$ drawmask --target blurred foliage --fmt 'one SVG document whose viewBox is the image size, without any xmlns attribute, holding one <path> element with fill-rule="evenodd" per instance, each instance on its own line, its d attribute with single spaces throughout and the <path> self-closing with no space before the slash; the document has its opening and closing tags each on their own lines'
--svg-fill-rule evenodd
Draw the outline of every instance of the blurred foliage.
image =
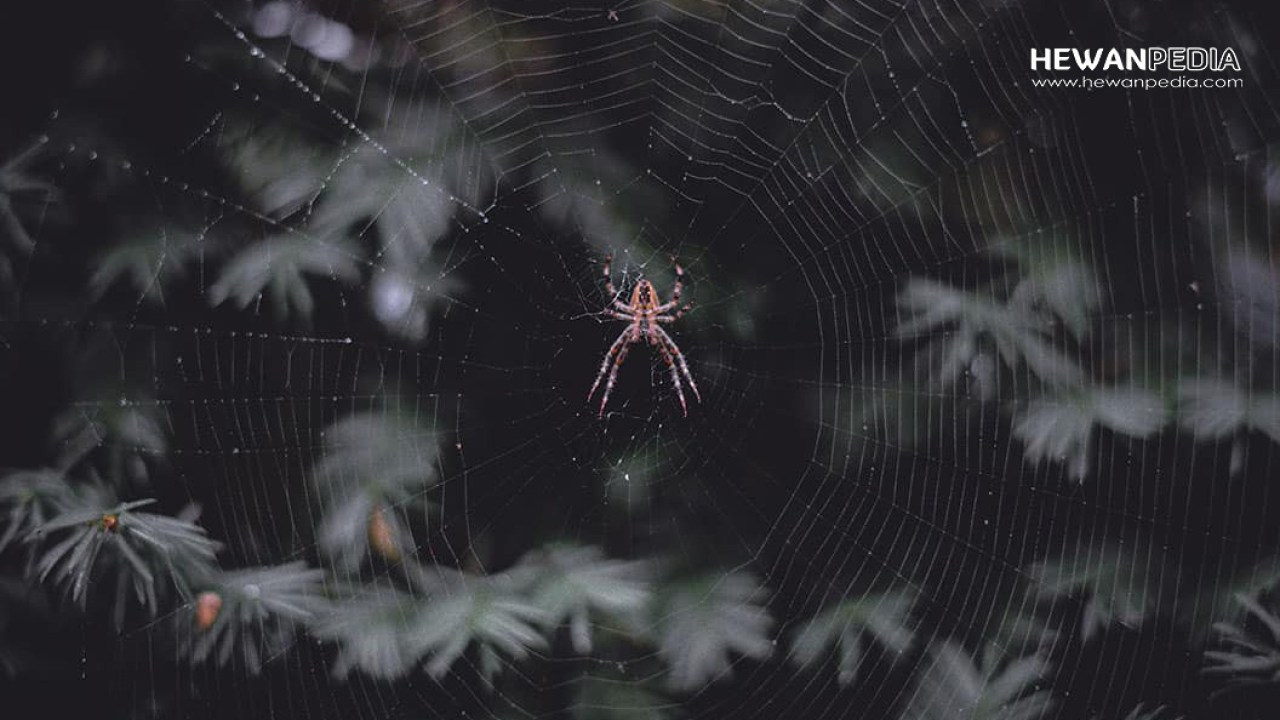
<svg viewBox="0 0 1280 720">
<path fill-rule="evenodd" d="M 48 469 L 10 472 L 0 481 L 0 506 L 7 510 L 5 527 L 0 536 L 0 551 L 4 550 L 16 541 L 23 545 L 38 528 L 42 527 L 53 517 L 62 513 L 74 503 L 73 492 L 59 472 Z"/>
<path fill-rule="evenodd" d="M 1179 423 L 1199 440 L 1218 440 L 1249 432 L 1259 432 L 1274 442 L 1280 444 L 1280 397 L 1249 393 L 1236 384 L 1224 380 L 1209 378 L 1191 378 L 1179 383 Z"/>
<path fill-rule="evenodd" d="M 1094 461 L 1093 444 L 1098 427 L 1139 439 L 1150 437 L 1163 426 L 1166 414 L 1163 402 L 1158 396 L 1140 388 L 1094 388 L 1049 399 L 1031 401 L 1014 419 L 1012 434 L 1023 442 L 1025 458 L 1035 463 L 1048 461 L 1064 463 L 1073 479 L 1082 480 L 1089 474 L 1090 464 Z"/>
<path fill-rule="evenodd" d="M 417 507 L 427 514 L 430 508 L 426 493 L 436 480 L 436 447 L 432 432 L 409 419 L 390 413 L 370 412 L 348 416 L 325 430 L 325 454 L 312 473 L 325 506 L 323 518 L 317 530 L 320 547 L 331 556 L 338 568 L 352 572 L 372 556 L 371 551 L 393 562 L 412 552 L 414 543 L 404 514 L 410 507 Z"/>
<path fill-rule="evenodd" d="M 55 418 L 52 434 L 57 466 L 64 469 L 89 462 L 104 475 L 120 483 L 144 484 L 149 476 L 148 463 L 154 464 L 165 455 L 168 448 L 166 433 L 151 409 L 139 404 L 105 403 L 68 410 Z"/>
<path fill-rule="evenodd" d="M 1075 547 L 1034 564 L 1028 569 L 1028 574 L 1035 584 L 1035 593 L 1045 600 L 1079 600 L 1079 633 L 1086 643 L 1114 623 L 1133 628 L 1144 622 L 1161 597 L 1171 593 L 1170 579 L 1158 550 L 1145 543 L 1124 544 L 1105 542 L 1094 548 Z"/>
<path fill-rule="evenodd" d="M 996 663 L 988 654 L 980 664 L 962 647 L 952 641 L 945 641 L 932 647 L 925 667 L 911 696 L 902 712 L 902 720 L 1033 720 L 1052 716 L 1054 701 L 1050 691 L 1040 687 L 1050 667 L 1047 661 L 1036 655 L 1019 658 L 1003 664 Z"/>
<path fill-rule="evenodd" d="M 650 570 L 647 563 L 606 559 L 598 548 L 561 545 L 552 545 L 532 552 L 515 568 L 514 573 L 528 577 L 532 602 L 554 626 L 567 622 L 573 649 L 586 655 L 592 651 L 592 628 L 617 624 L 619 629 L 636 628 L 652 598 Z"/>
<path fill-rule="evenodd" d="M 30 253 L 35 247 L 35 241 L 26 228 L 25 222 L 29 221 L 29 214 L 40 211 L 42 204 L 58 201 L 60 194 L 56 186 L 37 172 L 34 166 L 40 158 L 41 144 L 34 144 L 6 160 L 0 166 L 0 230 L 10 250 L 23 254 Z"/>
<path fill-rule="evenodd" d="M 669 665 L 668 684 L 675 689 L 690 690 L 730 676 L 737 655 L 757 661 L 767 658 L 773 651 L 772 633 L 774 622 L 763 605 L 769 593 L 751 573 L 735 571 L 724 575 L 712 574 L 684 579 L 675 584 L 657 604 L 656 621 L 659 625 L 658 652 Z"/>
<path fill-rule="evenodd" d="M 987 22 L 956 22 L 941 5 L 903 7 L 911 23 L 970 30 L 866 57 L 839 143 L 795 134 L 826 119 L 803 69 L 739 97 L 709 81 L 696 119 L 665 96 L 646 97 L 646 117 L 673 136 L 647 138 L 588 103 L 587 70 L 630 55 L 625 43 L 604 62 L 523 20 L 528 8 L 392 2 L 336 19 L 328 6 L 270 2 L 236 9 L 212 32 L 192 26 L 191 55 L 159 63 L 226 82 L 211 99 L 202 80 L 172 91 L 105 44 L 77 61 L 76 85 L 115 101 L 118 76 L 139 72 L 144 93 L 118 95 L 137 113 L 119 118 L 89 104 L 58 130 L 105 152 L 41 138 L 0 163 L 0 285 L 31 308 L 22 320 L 107 328 L 100 355 L 67 344 L 69 375 L 112 388 L 136 372 L 145 388 L 95 397 L 51 390 L 47 444 L 51 455 L 0 476 L 0 672 L 18 677 L 38 659 L 8 636 L 50 588 L 86 626 L 109 616 L 118 641 L 170 632 L 183 659 L 221 673 L 265 674 L 305 639 L 324 645 L 316 666 L 428 693 L 478 678 L 490 696 L 545 704 L 537 715 L 616 720 L 678 717 L 709 695 L 745 695 L 738 667 L 797 668 L 857 694 L 875 681 L 867 656 L 891 655 L 900 718 L 1034 720 L 1073 700 L 1049 682 L 1098 670 L 1059 666 L 1062 646 L 1099 653 L 1112 634 L 1147 632 L 1165 610 L 1194 647 L 1206 622 L 1219 621 L 1203 673 L 1226 688 L 1275 684 L 1280 667 L 1280 620 L 1267 590 L 1280 575 L 1265 539 L 1234 560 L 1196 559 L 1216 570 L 1191 596 L 1181 579 L 1193 561 L 1142 543 L 1078 533 L 1074 517 L 1006 557 L 982 531 L 920 522 L 995 567 L 1025 568 L 1014 590 L 994 600 L 913 576 L 910 590 L 846 591 L 807 617 L 795 610 L 826 559 L 790 539 L 772 567 L 813 567 L 764 574 L 766 551 L 730 572 L 704 510 L 733 496 L 673 461 L 670 438 L 629 437 L 623 459 L 601 469 L 560 436 L 585 475 L 604 476 L 603 491 L 570 476 L 526 509 L 530 528 L 471 527 L 452 490 L 518 506 L 544 489 L 511 497 L 450 465 L 463 453 L 460 418 L 399 406 L 449 394 L 449 364 L 489 377 L 471 352 L 512 342 L 561 332 L 553 321 L 605 305 L 598 270 L 575 270 L 611 254 L 623 288 L 642 273 L 668 293 L 671 252 L 680 252 L 700 304 L 681 327 L 702 341 L 700 371 L 727 396 L 768 409 L 739 424 L 786 435 L 802 424 L 772 371 L 813 348 L 807 317 L 814 306 L 863 332 L 816 365 L 838 378 L 819 424 L 843 431 L 847 484 L 908 514 L 949 496 L 933 469 L 978 469 L 1002 501 L 1034 476 L 1033 500 L 1104 510 L 1126 489 L 1102 448 L 1169 453 L 1150 465 L 1169 468 L 1200 448 L 1227 442 L 1238 485 L 1280 445 L 1275 355 L 1279 307 L 1274 241 L 1238 192 L 1275 204 L 1275 148 L 1232 147 L 1242 175 L 1209 179 L 1188 220 L 1195 229 L 1187 272 L 1194 305 L 1177 292 L 1130 287 L 1136 262 L 1105 228 L 1118 196 L 1143 220 L 1151 198 L 1098 183 L 1083 200 L 1035 174 L 1066 118 L 969 109 L 962 79 L 904 84 L 926 54 L 958 53 Z M 336 317 L 364 332 L 354 357 L 379 372 L 308 368 L 326 390 L 267 389 L 272 370 L 259 370 L 260 388 L 218 398 L 195 365 L 221 354 L 166 329 L 270 327 L 270 341 L 330 340 Z M 595 39 L 595 21 L 670 54 L 635 30 L 641 17 L 710 47 L 793 13 L 795 4 L 678 2 L 563 12 Z M 296 417 L 277 418 L 286 449 L 276 469 L 248 454 L 209 453 L 204 435 L 258 435 L 236 410 L 284 398 Z M 272 537 L 241 508 L 212 513 L 225 556 L 188 502 L 210 476 L 233 484 L 244 469 L 265 487 L 224 491 L 258 510 L 288 506 L 289 527 Z M 727 222 L 708 240 L 689 216 L 713 218 L 725 202 L 746 219 L 776 192 L 782 203 L 768 230 L 788 233 L 785 263 Z M 908 87 L 936 123 L 964 130 L 905 138 L 882 133 L 885 87 Z M 893 217 L 926 257 L 875 268 L 872 219 Z M 469 439 L 518 454 L 492 406 L 466 416 Z M 803 215 L 810 188 L 857 221 L 828 235 Z M 628 517 L 600 532 L 578 512 L 599 493 Z M 1137 477 L 1136 493 L 1182 492 L 1199 481 L 1197 464 L 1181 479 Z M 963 453 L 1016 440 L 1008 476 Z M 943 160 L 958 176 L 939 175 L 911 150 L 939 145 L 976 151 Z M 443 367 L 387 380 L 387 367 L 403 349 Z M 496 340 L 456 319 L 462 309 L 519 330 Z M 885 466 L 921 476 L 906 494 L 872 485 Z M 18 294 L 42 254 L 54 259 L 57 282 Z M 617 68 L 620 102 L 659 71 Z M 172 123 L 180 149 L 166 167 L 150 136 Z M 840 6 L 802 7 L 815 26 L 848 22 Z M 817 553 L 847 552 L 836 538 L 856 533 L 840 515 Z M 55 205 L 83 222 L 69 238 L 46 222 Z M 539 318 L 526 324 L 525 307 L 476 303 L 512 290 Z M 428 343 L 464 327 L 462 357 Z M 561 700 L 521 696 L 531 678 L 561 692 Z M 1127 720 L 1157 720 L 1174 712 L 1139 704 Z M 695 122 L 702 158 L 676 147 Z M 570 277 L 550 301 L 529 290 Z M 1212 527 L 1202 537 L 1240 541 L 1235 528 Z M 723 131 L 721 120 L 749 129 L 750 145 Z M 957 525 L 978 516 L 967 490 Z M 1144 315 L 1163 314 L 1171 327 L 1155 333 Z M 766 174 L 741 178 L 731 156 Z M 959 625 L 973 632 L 958 642 L 939 627 Z M 591 138 L 589 148 L 564 149 L 565 137 Z M 771 166 L 773 148 L 804 148 Z M 502 402 L 518 393 L 494 381 Z"/>
<path fill-rule="evenodd" d="M 838 679 L 841 685 L 856 681 L 868 642 L 877 642 L 894 655 L 901 656 L 910 646 L 914 636 L 907 617 L 914 599 L 910 593 L 901 592 L 863 595 L 855 599 L 843 601 L 813 617 L 795 635 L 792 641 L 792 658 L 802 665 L 812 665 L 821 660 L 829 649 L 834 648 L 838 657 Z"/>
<path fill-rule="evenodd" d="M 441 569 L 421 572 L 414 591 L 408 592 L 382 586 L 357 591 L 332 605 L 332 609 L 314 623 L 314 630 L 319 637 L 338 641 L 341 648 L 335 670 L 340 675 L 357 668 L 376 677 L 391 679 L 404 676 L 420 665 L 432 677 L 441 678 L 472 647 L 475 655 L 466 663 L 491 680 L 508 661 L 526 659 L 531 651 L 545 649 L 548 643 L 539 628 L 548 625 L 549 614 L 518 593 L 510 578 L 502 576 L 488 577 Z"/>
<path fill-rule="evenodd" d="M 413 619 L 412 609 L 417 601 L 413 594 L 385 584 L 373 584 L 360 588 L 354 588 L 337 599 L 312 622 L 311 630 L 317 638 L 337 642 L 339 649 L 332 671 L 340 677 L 358 669 L 376 678 L 395 679 L 407 675 L 419 662 L 418 650 L 409 641 L 408 633 Z"/>
<path fill-rule="evenodd" d="M 204 250 L 207 232 L 183 227 L 179 225 L 162 225 L 158 227 L 138 228 L 123 234 L 121 240 L 107 248 L 99 257 L 88 281 L 89 291 L 95 299 L 100 299 L 115 286 L 127 286 L 143 301 L 164 303 L 164 288 L 180 282 L 186 273 L 186 266 L 197 259 Z"/>
<path fill-rule="evenodd" d="M 258 300 L 269 298 L 278 320 L 294 317 L 304 320 L 310 318 L 315 304 L 307 276 L 317 276 L 351 283 L 359 279 L 360 271 L 356 253 L 340 240 L 322 237 L 306 237 L 284 234 L 265 239 L 245 249 L 227 263 L 218 279 L 209 289 L 209 302 L 215 306 L 231 300 L 241 310 Z"/>
<path fill-rule="evenodd" d="M 300 628 L 317 617 L 323 608 L 321 585 L 324 573 L 301 562 L 293 562 L 285 565 L 214 572 L 199 585 L 204 588 L 192 605 L 192 614 L 178 614 L 179 622 L 189 626 L 178 632 L 187 646 L 184 651 L 195 663 L 212 660 L 221 666 L 238 660 L 251 672 L 258 673 L 264 663 L 280 655 L 290 646 Z"/>
<path fill-rule="evenodd" d="M 896 332 L 902 338 L 940 335 L 943 339 L 930 341 L 926 355 L 939 357 L 932 377 L 941 387 L 947 388 L 973 367 L 977 358 L 991 351 L 1010 369 L 1016 370 L 1024 366 L 1039 380 L 1052 386 L 1069 386 L 1082 382 L 1082 373 L 1073 360 L 1049 341 L 1050 315 L 1038 309 L 1036 286 L 1026 283 L 1017 285 L 1009 302 L 1000 302 L 985 294 L 968 292 L 918 277 L 908 282 L 898 302 L 909 317 L 898 325 Z M 1084 321 L 1075 318 L 1082 304 L 1078 296 L 1074 302 L 1060 296 L 1067 294 L 1056 282 L 1048 285 L 1055 290 L 1049 311 L 1070 308 L 1071 327 L 1084 327 Z M 982 394 L 989 395 L 991 391 L 984 388 Z M 978 382 L 986 380 L 977 374 Z"/>
<path fill-rule="evenodd" d="M 407 642 L 417 655 L 426 656 L 425 669 L 432 677 L 442 677 L 471 646 L 475 645 L 480 674 L 490 680 L 501 671 L 507 658 L 516 661 L 528 658 L 531 652 L 545 650 L 548 642 L 538 628 L 550 622 L 549 614 L 526 598 L 516 594 L 505 576 L 475 577 L 462 573 L 443 571 L 432 575 L 428 595 L 419 606 L 416 617 L 407 629 Z"/>
<path fill-rule="evenodd" d="M 1230 473 L 1237 476 L 1244 468 L 1248 435 L 1253 432 L 1262 435 L 1272 443 L 1280 444 L 1280 398 L 1273 395 L 1252 393 L 1239 385 L 1223 379 L 1205 377 L 1183 379 L 1178 386 L 1178 424 L 1202 442 L 1231 440 Z"/>
<path fill-rule="evenodd" d="M 68 505 L 36 528 L 27 541 L 40 543 L 35 569 L 36 577 L 59 588 L 74 602 L 83 607 L 92 592 L 100 595 L 113 588 L 115 595 L 115 625 L 121 628 L 126 614 L 125 598 L 128 593 L 153 616 L 159 613 L 161 595 L 175 589 L 183 597 L 190 596 L 192 580 L 211 571 L 218 544 L 208 538 L 202 528 L 183 518 L 137 510 L 155 502 L 147 500 L 119 503 L 108 489 L 87 484 L 70 497 Z"/>
<path fill-rule="evenodd" d="M 1218 635 L 1218 648 L 1205 652 L 1204 673 L 1225 683 L 1221 691 L 1235 690 L 1263 685 L 1280 686 L 1280 618 L 1273 604 L 1264 604 L 1260 599 L 1241 594 L 1235 599 L 1247 614 L 1241 623 L 1221 622 L 1214 625 Z"/>
</svg>

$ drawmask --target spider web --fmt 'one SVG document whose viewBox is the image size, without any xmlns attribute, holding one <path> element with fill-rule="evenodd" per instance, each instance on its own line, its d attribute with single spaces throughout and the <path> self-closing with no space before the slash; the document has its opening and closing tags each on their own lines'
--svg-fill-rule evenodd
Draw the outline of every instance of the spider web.
<svg viewBox="0 0 1280 720">
<path fill-rule="evenodd" d="M 1227 341 L 1239 319 L 1209 293 L 1241 224 L 1269 225 L 1275 208 L 1252 196 L 1220 201 L 1269 167 L 1280 115 L 1264 92 L 1276 66 L 1242 16 L 1209 14 L 1198 44 L 1247 48 L 1246 88 L 1208 92 L 1074 91 L 1033 87 L 1026 60 L 1033 47 L 1138 47 L 1163 34 L 1149 6 L 1036 2 L 628 2 L 606 5 L 394 1 L 378 12 L 331 6 L 322 15 L 296 5 L 201 4 L 162 14 L 172 34 L 144 54 L 156 65 L 136 103 L 67 94 L 36 140 L 64 186 L 107 175 L 146 189 L 150 203 L 104 210 L 104 231 L 125 229 L 136 215 L 163 219 L 142 231 L 161 248 L 138 275 L 108 277 L 96 302 L 70 309 L 48 303 L 59 268 L 82 260 L 60 245 L 52 203 L 31 227 L 35 262 L 20 276 L 6 342 L 18 352 L 37 339 L 108 338 L 93 381 L 68 386 L 66 403 L 87 416 L 126 406 L 155 415 L 169 436 L 174 493 L 204 502 L 202 522 L 247 566 L 315 554 L 309 475 L 332 424 L 361 413 L 407 415 L 442 438 L 436 465 L 441 540 L 419 549 L 446 566 L 499 571 L 547 535 L 604 547 L 609 554 L 752 574 L 776 626 L 768 658 L 741 656 L 702 687 L 670 694 L 660 710 L 695 717 L 839 717 L 860 706 L 876 717 L 922 702 L 923 689 L 890 682 L 901 670 L 888 653 L 864 653 L 853 692 L 829 672 L 798 668 L 790 640 L 804 619 L 842 602 L 890 591 L 912 595 L 920 649 L 954 639 L 1017 653 L 1003 628 L 1036 608 L 1011 587 L 1051 585 L 1035 564 L 1061 551 L 1065 567 L 1102 566 L 1115 546 L 1135 548 L 1137 562 L 1116 568 L 1117 584 L 1187 562 L 1211 580 L 1275 543 L 1273 499 L 1239 492 L 1222 478 L 1227 446 L 1176 447 L 1185 431 L 1093 433 L 1088 445 L 1036 459 L 1017 429 L 1033 410 L 1065 407 L 1028 362 L 1001 371 L 999 352 L 975 353 L 940 383 L 932 347 L 955 348 L 965 331 L 945 322 L 904 336 L 908 287 L 924 278 L 998 304 L 1016 292 L 1007 265 L 1035 268 L 1064 257 L 1092 269 L 1097 288 L 1074 293 L 1098 342 L 1063 342 L 1091 388 L 1200 371 L 1196 357 Z M 184 670 L 147 625 L 111 639 L 125 663 L 101 658 L 117 706 L 169 716 L 234 713 L 241 717 L 541 717 L 550 705 L 526 706 L 527 691 L 558 697 L 576 680 L 607 669 L 616 684 L 651 687 L 656 649 L 619 661 L 571 653 L 539 655 L 539 671 L 506 659 L 489 697 L 455 683 L 387 685 L 358 674 L 332 680 L 326 646 L 308 641 L 267 663 L 267 677 L 220 688 L 215 671 Z M 685 292 L 697 308 L 669 327 L 703 395 L 683 418 L 661 357 L 634 347 L 601 420 L 585 394 L 621 323 L 610 319 L 600 266 L 609 255 L 623 300 L 642 276 L 670 298 L 673 255 L 686 267 Z M 1062 717 L 1131 707 L 1138 687 L 1175 705 L 1187 699 L 1185 650 L 1161 635 L 1124 655 L 1099 658 L 1101 676 L 1067 666 L 1054 683 L 1071 696 Z M 227 247 L 269 238 L 323 249 L 303 274 L 312 298 L 238 291 L 222 279 Z M 288 186 L 263 181 L 247 199 L 233 181 L 184 176 L 185 159 L 238 153 L 270 160 L 285 125 L 325 151 Z M 329 195 L 373 201 L 345 241 L 322 225 Z M 176 87 L 205 101 L 161 119 L 140 114 Z M 580 717 L 617 717 L 632 709 L 573 695 L 567 706 Z M 140 137 L 146 142 L 110 141 L 82 120 L 89 115 Z M 1276 386 L 1275 369 L 1249 369 L 1244 362 L 1222 373 Z M 1250 473 L 1273 472 L 1274 445 L 1250 454 Z M 1168 612 L 1226 613 L 1219 600 L 1203 600 Z M 937 659 L 923 650 L 906 664 L 924 673 Z M 368 168 L 368 185 L 340 180 L 354 167 Z M 262 268 L 294 261 L 267 253 Z"/>
</svg>

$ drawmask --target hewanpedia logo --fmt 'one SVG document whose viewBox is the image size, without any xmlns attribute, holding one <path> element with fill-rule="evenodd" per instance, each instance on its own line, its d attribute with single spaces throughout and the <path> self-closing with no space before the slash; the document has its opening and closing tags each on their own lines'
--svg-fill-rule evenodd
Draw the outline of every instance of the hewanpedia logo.
<svg viewBox="0 0 1280 720">
<path fill-rule="evenodd" d="M 1222 72 L 1226 70 L 1240 72 L 1240 61 L 1233 48 L 1171 47 L 1153 47 L 1145 48 L 1031 48 L 1031 70 L 1052 70 L 1056 72 L 1090 70 L 1115 70 L 1153 72 L 1164 70 L 1171 72 Z"/>
</svg>

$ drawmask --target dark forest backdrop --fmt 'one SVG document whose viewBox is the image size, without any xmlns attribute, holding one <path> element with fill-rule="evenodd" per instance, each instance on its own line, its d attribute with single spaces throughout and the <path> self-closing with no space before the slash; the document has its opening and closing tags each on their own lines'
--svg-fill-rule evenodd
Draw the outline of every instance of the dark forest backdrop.
<svg viewBox="0 0 1280 720">
<path fill-rule="evenodd" d="M 34 3 L 3 23 L 0 188 L 0 701 L 57 718 L 820 718 L 1270 718 L 1280 711 L 1280 502 L 1274 497 L 1280 446 L 1280 105 L 1276 9 L 1265 3 L 1007 0 L 544 3 L 507 1 L 213 2 Z M 1026 60 L 1032 47 L 1232 46 L 1243 62 L 1243 87 L 1210 91 L 1036 88 Z M 660 358 L 636 347 L 601 420 L 584 398 L 620 322 L 609 319 L 601 267 L 609 255 L 623 300 L 642 275 L 668 298 L 678 255 L 695 309 L 670 326 L 704 398 L 683 418 Z"/>
</svg>

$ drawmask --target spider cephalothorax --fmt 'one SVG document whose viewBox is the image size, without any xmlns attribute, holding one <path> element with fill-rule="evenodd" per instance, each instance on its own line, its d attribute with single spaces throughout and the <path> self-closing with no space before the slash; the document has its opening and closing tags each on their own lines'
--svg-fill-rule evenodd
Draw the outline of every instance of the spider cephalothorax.
<svg viewBox="0 0 1280 720">
<path fill-rule="evenodd" d="M 659 325 L 673 322 L 692 308 L 692 301 L 679 308 L 682 289 L 683 269 L 673 257 L 676 278 L 670 302 L 662 303 L 656 289 L 649 280 L 642 278 L 637 282 L 628 304 L 621 302 L 611 279 L 611 258 L 606 258 L 603 269 L 606 289 L 612 299 L 612 306 L 605 311 L 610 317 L 630 322 L 610 348 L 603 361 L 595 381 L 588 394 L 588 401 L 593 396 L 607 373 L 608 377 L 599 407 L 598 417 L 602 417 L 619 370 L 632 344 L 644 341 L 655 347 L 669 369 L 683 412 L 687 416 L 687 407 L 681 383 L 681 373 L 696 397 L 700 403 L 700 395 L 681 352 L 672 338 Z"/>
</svg>

